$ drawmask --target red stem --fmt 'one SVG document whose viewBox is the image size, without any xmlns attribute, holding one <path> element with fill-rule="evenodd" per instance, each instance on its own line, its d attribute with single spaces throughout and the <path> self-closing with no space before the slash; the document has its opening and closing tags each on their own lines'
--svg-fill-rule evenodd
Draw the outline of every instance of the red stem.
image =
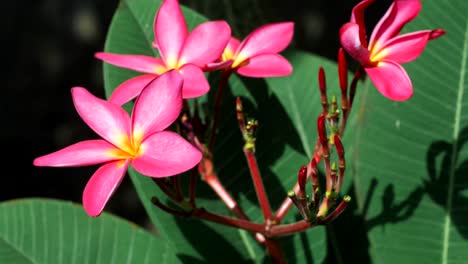
<svg viewBox="0 0 468 264">
<path fill-rule="evenodd" d="M 229 78 L 233 71 L 229 70 L 224 70 L 226 71 L 223 71 L 215 99 L 214 116 L 213 122 L 210 133 L 210 138 L 208 148 L 212 152 L 215 141 L 216 136 L 216 132 L 218 125 L 221 112 L 221 105 L 224 92 L 225 88 L 227 87 L 228 81 Z"/>
<path fill-rule="evenodd" d="M 244 148 L 244 152 L 245 154 L 252 179 L 259 203 L 263 213 L 265 221 L 272 220 L 272 213 L 270 205 L 268 199 L 260 173 L 257 162 L 254 152 L 251 148 Z"/>
<path fill-rule="evenodd" d="M 305 221 L 306 220 L 302 220 L 297 222 L 289 224 L 281 225 L 276 225 L 271 227 L 267 235 L 269 236 L 276 237 L 290 235 L 298 232 L 303 231 L 311 227 L 317 226 L 318 224 Z"/>
<path fill-rule="evenodd" d="M 189 202 L 195 209 L 196 205 L 196 187 L 198 176 L 196 169 L 192 169 L 191 172 L 189 187 Z"/>
<path fill-rule="evenodd" d="M 271 258 L 271 262 L 276 264 L 283 264 L 287 263 L 286 258 L 286 256 L 280 244 L 276 239 L 270 238 L 265 240 L 265 245 L 268 253 Z"/>
<path fill-rule="evenodd" d="M 199 165 L 199 172 L 203 180 L 207 182 L 207 183 L 234 215 L 235 215 L 240 219 L 247 221 L 249 221 L 248 217 L 243 211 L 238 204 L 234 199 L 227 191 L 219 180 L 219 179 L 213 170 L 213 165 L 211 160 L 205 157 Z M 258 233 L 254 236 L 259 243 L 263 243 L 265 240 L 264 236 Z"/>
<path fill-rule="evenodd" d="M 228 217 L 215 214 L 208 212 L 202 208 L 198 209 L 197 209 L 193 212 L 192 216 L 206 220 L 233 227 L 240 228 L 253 232 L 259 233 L 263 233 L 265 230 L 265 228 L 263 224 L 259 224 L 251 222 L 247 220 L 236 219 Z"/>
</svg>

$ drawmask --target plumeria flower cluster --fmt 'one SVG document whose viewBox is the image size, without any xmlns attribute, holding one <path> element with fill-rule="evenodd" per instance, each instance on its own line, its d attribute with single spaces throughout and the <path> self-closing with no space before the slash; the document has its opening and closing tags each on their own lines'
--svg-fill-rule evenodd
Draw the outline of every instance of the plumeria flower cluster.
<svg viewBox="0 0 468 264">
<path fill-rule="evenodd" d="M 103 139 L 82 141 L 50 154 L 36 158 L 33 162 L 35 166 L 67 167 L 103 164 L 92 176 L 85 187 L 83 195 L 83 204 L 86 212 L 91 216 L 99 216 L 126 174 L 129 165 L 145 176 L 160 178 L 174 176 L 195 167 L 203 158 L 201 146 L 188 141 L 180 135 L 167 129 L 179 118 L 184 100 L 206 94 L 211 89 L 203 72 L 218 70 L 229 72 L 237 72 L 242 75 L 256 77 L 286 76 L 292 72 L 292 67 L 286 59 L 277 54 L 288 46 L 293 36 L 293 23 L 279 23 L 267 25 L 256 29 L 241 43 L 231 35 L 230 26 L 224 21 L 212 21 L 201 24 L 189 32 L 183 13 L 177 0 L 164 0 L 155 17 L 153 47 L 159 51 L 160 58 L 143 55 L 133 55 L 98 52 L 95 56 L 107 63 L 143 73 L 120 84 L 114 91 L 108 101 L 97 98 L 81 87 L 75 87 L 71 90 L 75 108 L 85 123 Z M 120 106 L 136 98 L 131 115 Z"/>
<path fill-rule="evenodd" d="M 212 151 L 220 113 L 221 98 L 230 76 L 235 73 L 247 77 L 277 77 L 291 74 L 294 67 L 280 54 L 293 39 L 294 24 L 290 22 L 268 24 L 255 29 L 241 41 L 231 35 L 231 29 L 225 21 L 212 21 L 200 24 L 189 32 L 183 13 L 177 0 L 164 0 L 154 18 L 154 40 L 152 45 L 159 53 L 159 57 L 98 52 L 94 56 L 106 63 L 143 73 L 120 84 L 107 100 L 97 98 L 81 87 L 74 87 L 71 91 L 75 108 L 80 116 L 102 139 L 82 141 L 34 160 L 35 166 L 71 167 L 102 164 L 91 177 L 83 192 L 83 204 L 86 212 L 92 217 L 100 215 L 125 175 L 129 166 L 145 176 L 152 177 L 161 190 L 178 208 L 166 204 L 153 196 L 151 202 L 159 208 L 173 215 L 197 218 L 249 231 L 261 245 L 265 246 L 274 263 L 285 263 L 285 259 L 275 238 L 304 231 L 315 226 L 327 224 L 343 212 L 351 198 L 340 194 L 346 167 L 345 147 L 341 140 L 352 108 L 358 82 L 364 74 L 368 75 L 380 93 L 391 100 L 400 101 L 409 99 L 413 93 L 411 80 L 401 64 L 414 60 L 421 54 L 428 42 L 444 34 L 444 30 L 425 30 L 400 35 L 403 26 L 417 16 L 421 8 L 421 0 L 395 0 L 378 24 L 367 43 L 363 12 L 376 0 L 363 0 L 353 8 L 351 20 L 340 29 L 340 40 L 343 48 L 338 50 L 338 73 L 341 96 L 340 104 L 334 94 L 329 101 L 324 68 L 318 69 L 318 91 L 322 106 L 322 112 L 317 119 L 318 136 L 310 162 L 299 169 L 297 182 L 276 210 L 272 210 L 256 158 L 256 143 L 257 120 L 245 117 L 240 97 L 236 102 L 237 121 L 245 143 L 243 149 L 247 165 L 264 219 L 262 223 L 253 222 L 220 181 L 213 162 Z M 222 71 L 215 99 L 215 107 L 212 121 L 201 120 L 195 102 L 193 111 L 189 111 L 187 100 L 201 96 L 211 91 L 205 72 Z M 206 182 L 235 217 L 217 214 L 197 206 L 195 201 L 197 176 Z M 178 177 L 171 177 L 192 169 L 188 199 L 184 194 Z M 349 84 L 345 51 L 360 64 Z M 281 223 L 292 206 L 296 207 L 303 218 L 292 223 Z M 324 164 L 325 188 L 320 187 L 318 164 Z M 135 99 L 132 112 L 128 114 L 121 106 Z M 312 185 L 308 194 L 306 188 L 308 181 Z M 205 132 L 210 125 L 207 143 Z"/>
</svg>

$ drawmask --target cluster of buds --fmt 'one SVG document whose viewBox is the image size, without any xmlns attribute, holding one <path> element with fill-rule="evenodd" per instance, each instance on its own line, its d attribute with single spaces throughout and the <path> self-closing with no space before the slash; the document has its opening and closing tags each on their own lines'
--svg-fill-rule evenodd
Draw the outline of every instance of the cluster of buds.
<svg viewBox="0 0 468 264">
<path fill-rule="evenodd" d="M 294 189 L 289 192 L 288 196 L 297 208 L 304 220 L 313 223 L 323 224 L 331 221 L 337 217 L 345 208 L 351 199 L 348 195 L 343 196 L 339 202 L 340 198 L 339 194 L 342 184 L 346 165 L 344 148 L 341 140 L 352 105 L 357 84 L 363 73 L 361 66 L 358 68 L 351 83 L 348 88 L 348 75 L 346 59 L 344 52 L 341 48 L 338 53 L 338 68 L 339 82 L 341 94 L 341 110 L 339 109 L 336 95 L 332 95 L 330 102 L 327 95 L 327 89 L 325 73 L 322 67 L 318 70 L 318 77 L 322 111 L 317 120 L 317 125 L 318 139 L 314 151 L 314 155 L 307 166 L 302 166 L 299 170 L 297 183 Z M 325 184 L 326 185 L 324 193 L 320 187 L 319 175 L 320 177 L 318 166 L 322 160 L 324 164 Z M 306 191 L 306 187 L 308 180 L 312 185 L 312 194 L 308 195 Z"/>
</svg>

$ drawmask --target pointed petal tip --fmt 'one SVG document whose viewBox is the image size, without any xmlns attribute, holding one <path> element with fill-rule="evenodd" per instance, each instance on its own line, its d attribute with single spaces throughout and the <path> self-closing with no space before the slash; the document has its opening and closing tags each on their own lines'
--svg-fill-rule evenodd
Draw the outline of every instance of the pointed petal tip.
<svg viewBox="0 0 468 264">
<path fill-rule="evenodd" d="M 437 29 L 432 31 L 429 37 L 429 40 L 432 40 L 440 37 L 446 34 L 446 31 L 442 29 Z"/>
<path fill-rule="evenodd" d="M 103 56 L 105 52 L 95 52 L 94 55 L 94 57 L 98 59 L 102 59 L 102 55 Z"/>
<path fill-rule="evenodd" d="M 41 157 L 37 157 L 39 158 L 35 158 L 33 161 L 33 165 L 39 167 L 46 166 L 42 161 Z"/>
</svg>

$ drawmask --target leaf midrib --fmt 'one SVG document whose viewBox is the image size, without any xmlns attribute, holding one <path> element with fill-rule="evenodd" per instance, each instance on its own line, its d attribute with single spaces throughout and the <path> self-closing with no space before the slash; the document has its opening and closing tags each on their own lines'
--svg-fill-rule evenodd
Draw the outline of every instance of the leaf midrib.
<svg viewBox="0 0 468 264">
<path fill-rule="evenodd" d="M 454 118 L 453 141 L 453 146 L 451 156 L 452 158 L 450 166 L 448 188 L 448 192 L 446 204 L 446 213 L 444 225 L 443 236 L 442 264 L 448 264 L 448 253 L 450 236 L 451 216 L 453 195 L 455 176 L 456 159 L 457 159 L 456 153 L 458 148 L 458 134 L 459 134 L 462 105 L 462 101 L 464 93 L 464 78 L 467 65 L 466 64 L 467 59 L 468 55 L 468 19 L 465 28 L 464 44 L 461 59 L 461 66 L 456 105 L 456 109 Z"/>
<path fill-rule="evenodd" d="M 29 261 L 29 262 L 33 264 L 35 263 L 30 256 L 26 255 L 25 252 L 18 247 L 16 246 L 8 240 L 3 237 L 0 237 L 0 241 L 1 240 L 5 242 L 5 244 L 9 245 L 12 249 L 16 250 L 18 253 L 19 254 Z"/>
</svg>

